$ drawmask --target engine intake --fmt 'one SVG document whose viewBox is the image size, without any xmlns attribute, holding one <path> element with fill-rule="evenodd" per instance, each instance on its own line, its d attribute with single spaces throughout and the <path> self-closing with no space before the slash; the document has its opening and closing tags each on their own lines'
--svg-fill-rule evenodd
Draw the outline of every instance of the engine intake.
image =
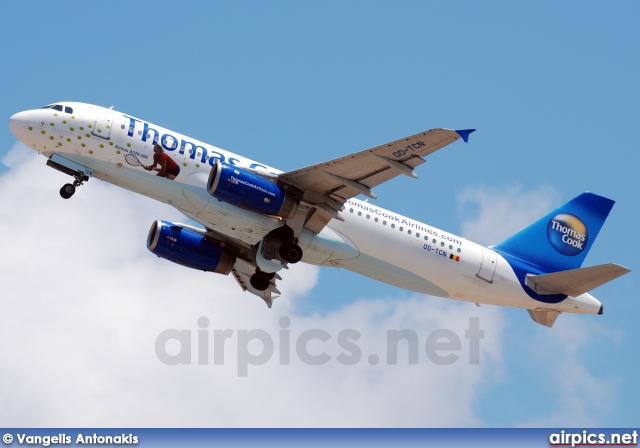
<svg viewBox="0 0 640 448">
<path fill-rule="evenodd" d="M 216 160 L 208 178 L 207 189 L 210 194 L 221 201 L 252 211 L 263 214 L 277 216 L 287 219 L 294 215 L 298 206 L 298 202 L 292 195 L 288 194 L 275 184 L 253 172 Z"/>
<path fill-rule="evenodd" d="M 235 263 L 235 257 L 217 244 L 205 238 L 202 234 L 183 226 L 164 221 L 158 220 L 152 224 L 147 241 L 147 247 L 151 252 L 160 257 L 181 265 L 198 270 L 213 272 L 228 275 Z"/>
</svg>

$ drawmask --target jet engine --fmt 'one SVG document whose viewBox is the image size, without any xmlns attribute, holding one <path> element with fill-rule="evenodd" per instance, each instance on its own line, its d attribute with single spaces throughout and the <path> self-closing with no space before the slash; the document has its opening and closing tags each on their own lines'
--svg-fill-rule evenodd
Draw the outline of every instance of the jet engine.
<svg viewBox="0 0 640 448">
<path fill-rule="evenodd" d="M 147 247 L 151 252 L 160 257 L 181 265 L 198 270 L 213 272 L 228 275 L 235 263 L 235 257 L 213 241 L 208 240 L 205 236 L 185 226 L 164 221 L 158 220 L 152 224 L 147 241 Z"/>
<path fill-rule="evenodd" d="M 216 160 L 208 178 L 207 189 L 212 196 L 224 202 L 255 212 L 268 215 L 278 216 L 285 219 L 291 218 L 295 214 L 299 202 L 291 195 L 282 190 L 279 186 L 259 175 L 247 170 Z"/>
</svg>

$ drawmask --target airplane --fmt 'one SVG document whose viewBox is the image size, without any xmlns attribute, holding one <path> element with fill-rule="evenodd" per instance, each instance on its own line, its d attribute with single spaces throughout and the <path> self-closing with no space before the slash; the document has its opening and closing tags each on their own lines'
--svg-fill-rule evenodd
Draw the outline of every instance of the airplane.
<svg viewBox="0 0 640 448">
<path fill-rule="evenodd" d="M 74 178 L 60 189 L 60 195 L 67 200 L 92 177 L 169 204 L 204 227 L 157 220 L 151 225 L 146 247 L 157 256 L 189 268 L 226 275 L 232 274 L 242 289 L 261 297 L 270 308 L 278 294 L 279 272 L 300 261 L 319 266 L 343 268 L 405 290 L 464 301 L 526 309 L 535 322 L 551 328 L 560 313 L 603 314 L 603 304 L 587 292 L 631 271 L 614 263 L 581 267 L 615 201 L 586 191 L 499 244 L 486 247 L 356 198 L 360 195 L 375 199 L 373 188 L 402 174 L 417 179 L 415 170 L 431 154 L 460 139 L 466 143 L 474 129 L 456 130 L 436 128 L 356 153 L 300 169 L 284 172 L 113 109 L 79 102 L 60 102 L 14 114 L 9 120 L 9 127 L 18 139 L 48 159 L 45 164 Z M 173 181 L 150 171 L 156 144 L 181 168 Z"/>
</svg>

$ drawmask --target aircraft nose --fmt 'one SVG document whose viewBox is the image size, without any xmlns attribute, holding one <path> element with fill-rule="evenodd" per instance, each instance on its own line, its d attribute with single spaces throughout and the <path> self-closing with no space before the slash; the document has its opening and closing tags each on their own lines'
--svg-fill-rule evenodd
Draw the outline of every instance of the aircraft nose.
<svg viewBox="0 0 640 448">
<path fill-rule="evenodd" d="M 29 124 L 30 112 L 26 111 L 24 112 L 20 112 L 10 117 L 9 122 L 9 127 L 12 132 L 18 139 L 22 139 L 23 136 Z"/>
</svg>

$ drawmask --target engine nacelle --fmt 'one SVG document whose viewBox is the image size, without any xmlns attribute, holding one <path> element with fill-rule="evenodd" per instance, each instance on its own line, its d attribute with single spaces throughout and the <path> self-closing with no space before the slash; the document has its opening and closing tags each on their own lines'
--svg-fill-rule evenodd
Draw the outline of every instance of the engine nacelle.
<svg viewBox="0 0 640 448">
<path fill-rule="evenodd" d="M 147 241 L 147 247 L 151 252 L 160 257 L 181 265 L 198 270 L 208 271 L 228 275 L 235 263 L 235 257 L 215 243 L 205 238 L 202 234 L 183 226 L 164 221 L 158 220 L 152 224 Z"/>
<path fill-rule="evenodd" d="M 278 186 L 263 177 L 244 169 L 216 160 L 208 178 L 207 189 L 210 194 L 221 201 L 252 211 L 263 214 L 277 216 L 287 219 L 294 215 L 298 206 L 298 202 L 292 195 L 288 194 Z"/>
</svg>

